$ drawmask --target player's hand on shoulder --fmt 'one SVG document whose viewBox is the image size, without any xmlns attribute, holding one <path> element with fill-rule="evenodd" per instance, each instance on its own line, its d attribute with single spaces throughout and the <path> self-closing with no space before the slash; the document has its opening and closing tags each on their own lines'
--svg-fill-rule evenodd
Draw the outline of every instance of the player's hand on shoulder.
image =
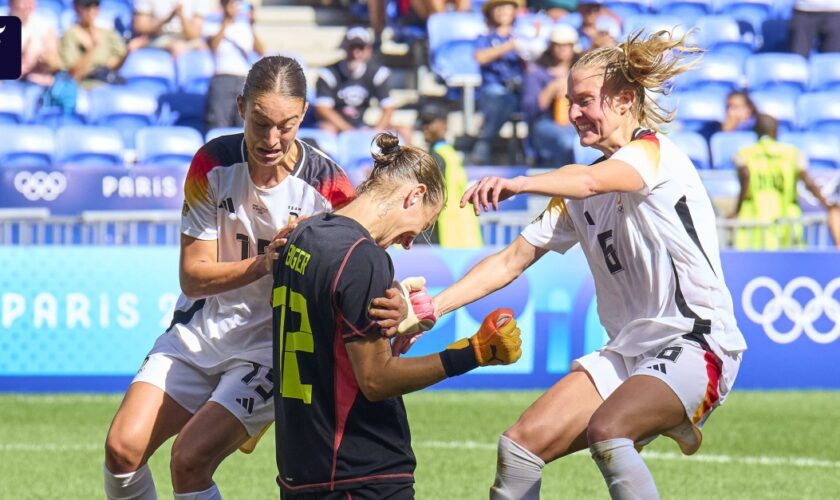
<svg viewBox="0 0 840 500">
<path fill-rule="evenodd" d="M 476 358 L 480 366 L 513 364 L 522 356 L 520 330 L 513 315 L 513 310 L 501 308 L 493 311 L 485 317 L 478 331 L 469 339 L 474 349 Z"/>
<path fill-rule="evenodd" d="M 473 205 L 473 209 L 476 215 L 479 215 L 482 211 L 487 212 L 492 208 L 497 211 L 500 201 L 503 201 L 519 193 L 521 189 L 521 179 L 517 178 L 509 179 L 496 176 L 485 176 L 467 189 L 460 201 L 460 207 L 464 208 L 468 203 Z"/>
<path fill-rule="evenodd" d="M 305 217 L 300 217 L 289 221 L 287 225 L 280 229 L 274 236 L 266 247 L 263 257 L 263 271 L 267 274 L 271 274 L 275 261 L 279 259 L 282 249 L 288 241 L 288 236 Z"/>
</svg>

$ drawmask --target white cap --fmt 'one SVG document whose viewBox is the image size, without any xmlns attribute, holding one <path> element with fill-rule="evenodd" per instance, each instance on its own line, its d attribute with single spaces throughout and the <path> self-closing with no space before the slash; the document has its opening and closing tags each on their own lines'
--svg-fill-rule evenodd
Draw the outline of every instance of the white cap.
<svg viewBox="0 0 840 500">
<path fill-rule="evenodd" d="M 579 38 L 578 32 L 571 26 L 564 24 L 556 24 L 552 29 L 550 36 L 550 42 L 557 44 L 570 44 L 574 45 L 578 42 Z"/>
<path fill-rule="evenodd" d="M 347 30 L 344 40 L 344 44 L 347 45 L 351 43 L 360 43 L 366 45 L 370 45 L 372 42 L 370 33 L 367 29 L 363 27 L 357 26 L 358 27 L 353 27 Z"/>
</svg>

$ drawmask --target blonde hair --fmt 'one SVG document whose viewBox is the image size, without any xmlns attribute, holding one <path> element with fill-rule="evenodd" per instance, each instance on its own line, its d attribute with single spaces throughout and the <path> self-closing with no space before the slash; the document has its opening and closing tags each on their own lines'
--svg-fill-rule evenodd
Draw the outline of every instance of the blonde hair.
<svg viewBox="0 0 840 500">
<path fill-rule="evenodd" d="M 367 179 L 357 187 L 357 192 L 361 194 L 370 191 L 376 191 L 386 194 L 392 193 L 395 186 L 408 182 L 423 183 L 426 187 L 426 193 L 422 203 L 433 206 L 437 206 L 445 203 L 445 185 L 441 171 L 433 157 L 419 148 L 408 146 L 400 146 L 398 136 L 387 132 L 375 135 L 374 142 L 380 151 L 371 154 L 374 160 L 374 167 Z"/>
<path fill-rule="evenodd" d="M 630 89 L 635 97 L 632 112 L 642 126 L 658 131 L 660 124 L 670 122 L 674 116 L 674 111 L 666 110 L 656 102 L 651 94 L 669 95 L 671 88 L 669 81 L 676 76 L 695 67 L 699 63 L 699 58 L 686 62 L 687 55 L 703 53 L 703 49 L 687 45 L 686 38 L 690 31 L 675 39 L 670 31 L 662 30 L 643 38 L 641 30 L 632 35 L 623 43 L 615 47 L 603 47 L 584 54 L 571 68 L 572 72 L 582 68 L 603 67 L 604 87 L 611 96 L 625 90 Z"/>
</svg>

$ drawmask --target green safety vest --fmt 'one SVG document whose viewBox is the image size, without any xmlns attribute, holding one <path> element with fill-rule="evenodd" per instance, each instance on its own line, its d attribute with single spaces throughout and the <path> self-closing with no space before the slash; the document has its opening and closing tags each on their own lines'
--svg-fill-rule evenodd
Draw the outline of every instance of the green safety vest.
<svg viewBox="0 0 840 500">
<path fill-rule="evenodd" d="M 454 147 L 440 140 L 431 149 L 443 158 L 445 166 L 444 172 L 447 194 L 447 202 L 437 221 L 439 245 L 444 248 L 480 248 L 482 244 L 482 238 L 478 219 L 469 206 L 463 208 L 459 207 L 460 198 L 467 189 L 468 183 L 466 172 Z"/>
<path fill-rule="evenodd" d="M 748 189 L 738 214 L 738 220 L 771 223 L 781 218 L 799 218 L 803 214 L 797 200 L 798 163 L 799 151 L 795 146 L 779 143 L 770 137 L 764 136 L 755 144 L 743 148 L 738 152 L 744 162 L 749 173 Z M 772 224 L 765 228 L 744 228 L 737 231 L 735 237 L 735 247 L 744 250 L 776 250 L 782 248 L 801 247 L 803 242 L 803 229 L 801 224 L 782 223 L 777 226 Z"/>
</svg>

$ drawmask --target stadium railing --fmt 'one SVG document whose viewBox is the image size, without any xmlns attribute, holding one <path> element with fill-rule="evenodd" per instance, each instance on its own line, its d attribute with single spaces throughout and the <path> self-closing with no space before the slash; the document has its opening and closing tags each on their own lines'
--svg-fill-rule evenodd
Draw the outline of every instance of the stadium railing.
<svg viewBox="0 0 840 500">
<path fill-rule="evenodd" d="M 173 210 L 103 211 L 84 211 L 75 216 L 53 215 L 45 208 L 0 209 L 0 245 L 179 245 L 181 212 Z M 716 220 L 721 248 L 733 248 L 737 230 L 756 228 L 777 233 L 799 226 L 803 228 L 804 241 L 808 249 L 815 250 L 834 248 L 826 223 L 825 213 L 808 213 L 799 218 L 783 219 L 770 223 L 750 222 L 720 217 Z M 523 210 L 482 214 L 480 221 L 484 245 L 506 245 L 513 241 L 534 218 L 535 210 Z"/>
</svg>

